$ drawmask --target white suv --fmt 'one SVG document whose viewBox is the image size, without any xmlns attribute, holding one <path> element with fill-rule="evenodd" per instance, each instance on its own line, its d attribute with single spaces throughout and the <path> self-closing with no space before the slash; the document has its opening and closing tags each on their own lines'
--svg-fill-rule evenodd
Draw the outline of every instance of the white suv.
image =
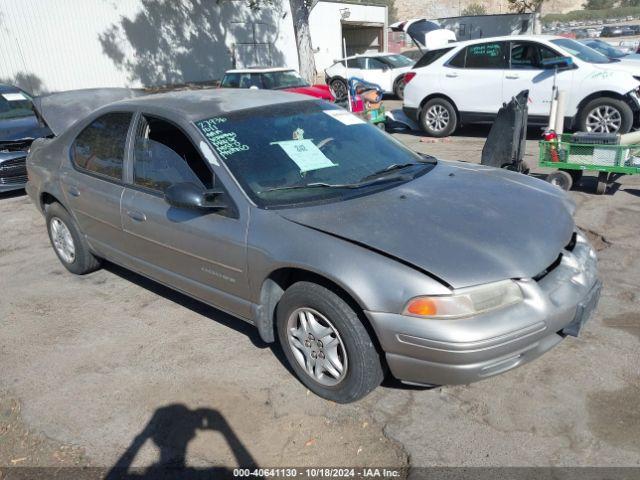
<svg viewBox="0 0 640 480">
<path fill-rule="evenodd" d="M 404 85 L 401 81 L 404 74 L 414 65 L 414 61 L 400 54 L 378 53 L 373 53 L 348 57 L 337 61 L 325 70 L 325 81 L 330 87 L 336 97 L 346 96 L 346 79 L 355 77 L 379 85 L 385 93 L 393 93 L 401 98 Z"/>
<path fill-rule="evenodd" d="M 424 131 L 435 137 L 443 137 L 452 134 L 462 123 L 483 123 L 492 122 L 501 106 L 522 90 L 529 90 L 529 124 L 546 125 L 550 107 L 554 74 L 557 67 L 557 88 L 566 92 L 565 115 L 565 127 L 583 131 L 625 133 L 631 130 L 640 107 L 638 92 L 640 85 L 639 79 L 606 57 L 582 44 L 567 38 L 551 36 L 509 36 L 455 43 L 443 48 L 427 52 L 416 64 L 411 72 L 406 74 L 403 109 L 408 116 L 418 121 Z"/>
</svg>

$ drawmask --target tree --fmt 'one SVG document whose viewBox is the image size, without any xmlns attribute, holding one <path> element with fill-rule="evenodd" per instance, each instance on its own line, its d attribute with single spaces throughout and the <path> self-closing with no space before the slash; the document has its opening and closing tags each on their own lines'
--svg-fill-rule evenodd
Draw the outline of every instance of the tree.
<svg viewBox="0 0 640 480">
<path fill-rule="evenodd" d="M 311 39 L 309 23 L 309 13 L 318 0 L 289 0 L 291 10 L 299 62 L 299 72 L 301 76 L 311 83 L 314 82 L 316 74 L 315 59 Z"/>
<path fill-rule="evenodd" d="M 477 3 L 472 3 L 467 6 L 461 13 L 462 16 L 468 16 L 483 15 L 487 14 L 487 12 L 485 6 L 481 4 Z"/>
<path fill-rule="evenodd" d="M 542 9 L 542 6 L 545 0 L 507 0 L 509 10 L 518 13 L 540 13 Z"/>
</svg>

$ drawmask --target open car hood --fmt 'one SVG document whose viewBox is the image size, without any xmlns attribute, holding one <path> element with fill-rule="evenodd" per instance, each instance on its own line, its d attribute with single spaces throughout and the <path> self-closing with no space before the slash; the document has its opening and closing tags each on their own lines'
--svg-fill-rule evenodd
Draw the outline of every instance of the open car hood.
<svg viewBox="0 0 640 480">
<path fill-rule="evenodd" d="M 513 278 L 530 278 L 539 274 L 556 261 L 563 248 L 570 242 L 574 229 L 572 214 L 575 206 L 564 192 L 549 183 L 513 172 L 470 164 L 439 162 L 431 171 L 403 185 L 376 193 L 329 204 L 279 210 L 279 214 L 288 220 L 375 251 L 430 273 L 454 288 L 459 288 Z"/>
<path fill-rule="evenodd" d="M 420 19 L 412 19 L 392 24 L 389 28 L 393 31 L 407 33 L 414 42 L 422 49 L 431 50 L 443 47 L 452 42 L 457 41 L 455 34 L 450 30 L 444 29 L 435 21 L 422 18 Z"/>
<path fill-rule="evenodd" d="M 72 90 L 38 96 L 33 99 L 34 107 L 42 120 L 57 137 L 78 120 L 82 119 L 95 110 L 116 101 L 137 97 L 146 94 L 144 91 L 124 88 L 98 88 L 92 89 Z"/>
</svg>

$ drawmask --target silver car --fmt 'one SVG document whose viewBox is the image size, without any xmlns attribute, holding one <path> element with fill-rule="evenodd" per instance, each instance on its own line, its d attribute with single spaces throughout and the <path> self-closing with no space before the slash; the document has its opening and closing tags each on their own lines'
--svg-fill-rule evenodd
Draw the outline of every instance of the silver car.
<svg viewBox="0 0 640 480">
<path fill-rule="evenodd" d="M 318 395 L 341 403 L 362 398 L 382 382 L 386 372 L 409 384 L 465 384 L 507 371 L 540 356 L 568 335 L 576 335 L 595 307 L 600 293 L 595 253 L 572 219 L 574 205 L 563 191 L 545 182 L 515 173 L 471 164 L 439 161 L 413 152 L 383 132 L 334 105 L 300 95 L 271 91 L 202 90 L 143 96 L 112 103 L 63 128 L 52 128 L 58 137 L 35 141 L 28 159 L 28 194 L 44 216 L 53 248 L 63 265 L 74 274 L 86 274 L 100 267 L 101 258 L 122 265 L 255 325 L 265 342 L 279 342 L 291 366 L 303 384 Z"/>
</svg>

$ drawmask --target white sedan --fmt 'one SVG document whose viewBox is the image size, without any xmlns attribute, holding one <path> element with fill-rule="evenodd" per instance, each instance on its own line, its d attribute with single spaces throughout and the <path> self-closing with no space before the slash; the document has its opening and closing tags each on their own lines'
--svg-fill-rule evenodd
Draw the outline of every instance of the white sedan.
<svg viewBox="0 0 640 480">
<path fill-rule="evenodd" d="M 380 86 L 385 93 L 393 93 L 402 99 L 405 84 L 402 80 L 405 73 L 413 67 L 414 61 L 400 54 L 380 53 L 372 53 L 347 57 L 339 60 L 325 70 L 325 81 L 331 88 L 336 98 L 346 96 L 347 78 L 355 77 Z"/>
</svg>

